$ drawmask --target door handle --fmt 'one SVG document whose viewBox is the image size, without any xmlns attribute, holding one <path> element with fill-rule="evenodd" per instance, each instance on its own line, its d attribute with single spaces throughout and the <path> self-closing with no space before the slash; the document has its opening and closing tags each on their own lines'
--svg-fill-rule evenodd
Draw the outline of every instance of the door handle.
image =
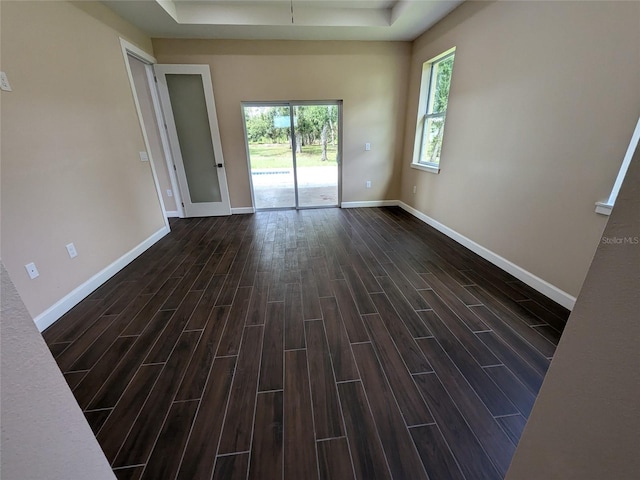
<svg viewBox="0 0 640 480">
<path fill-rule="evenodd" d="M 218 163 L 217 166 L 218 168 L 222 168 L 223 166 L 223 164 L 222 163 Z"/>
</svg>

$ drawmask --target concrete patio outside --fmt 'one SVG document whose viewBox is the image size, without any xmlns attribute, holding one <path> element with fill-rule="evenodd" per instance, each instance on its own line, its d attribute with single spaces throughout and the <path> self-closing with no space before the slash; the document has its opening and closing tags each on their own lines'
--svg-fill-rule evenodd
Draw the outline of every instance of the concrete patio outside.
<svg viewBox="0 0 640 480">
<path fill-rule="evenodd" d="M 281 208 L 295 208 L 294 178 L 293 170 L 285 168 L 273 168 L 271 169 L 252 169 L 252 181 L 256 209 Z M 297 172 L 299 207 L 338 206 L 338 167 L 334 165 L 318 167 L 298 167 Z"/>
</svg>

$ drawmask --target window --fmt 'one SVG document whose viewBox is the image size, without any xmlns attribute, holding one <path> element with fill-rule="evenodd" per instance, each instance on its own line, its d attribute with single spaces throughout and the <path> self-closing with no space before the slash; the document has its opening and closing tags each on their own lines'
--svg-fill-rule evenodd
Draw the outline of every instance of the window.
<svg viewBox="0 0 640 480">
<path fill-rule="evenodd" d="M 413 166 L 435 172 L 439 171 L 439 166 L 449 94 L 452 71 L 454 62 L 455 48 L 454 48 L 429 61 L 424 63 L 416 133 L 416 144 L 414 150 L 414 157 Z"/>
<path fill-rule="evenodd" d="M 637 123 L 630 143 L 627 150 L 617 177 L 610 195 L 606 201 L 596 202 L 596 213 L 604 215 L 610 215 L 629 166 L 636 150 L 640 144 L 640 117 Z"/>
</svg>

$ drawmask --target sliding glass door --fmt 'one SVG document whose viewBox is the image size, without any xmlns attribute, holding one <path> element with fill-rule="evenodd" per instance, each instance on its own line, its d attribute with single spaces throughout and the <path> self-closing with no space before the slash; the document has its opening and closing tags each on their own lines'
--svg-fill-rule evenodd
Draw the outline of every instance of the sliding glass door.
<svg viewBox="0 0 640 480">
<path fill-rule="evenodd" d="M 254 207 L 259 210 L 285 208 L 313 208 L 338 206 L 340 201 L 341 102 L 323 102 L 244 103 L 243 107 L 245 130 L 254 203 Z"/>
<path fill-rule="evenodd" d="M 254 207 L 258 209 L 273 208 L 291 208 L 296 206 L 293 151 L 291 147 L 291 130 L 290 107 L 286 106 L 244 106 L 245 129 L 249 155 L 254 198 Z"/>
</svg>

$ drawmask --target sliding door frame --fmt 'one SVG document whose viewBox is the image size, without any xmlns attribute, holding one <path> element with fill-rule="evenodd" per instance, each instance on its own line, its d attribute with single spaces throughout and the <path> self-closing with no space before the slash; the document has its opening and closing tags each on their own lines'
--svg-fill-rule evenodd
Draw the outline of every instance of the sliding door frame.
<svg viewBox="0 0 640 480">
<path fill-rule="evenodd" d="M 291 133 L 294 182 L 295 205 L 292 207 L 261 208 L 260 211 L 279 210 L 293 209 L 297 210 L 304 209 L 333 208 L 339 208 L 342 202 L 342 156 L 343 134 L 343 100 L 336 100 L 300 101 L 245 101 L 241 102 L 241 111 L 246 152 L 248 173 L 253 209 L 257 211 L 253 182 L 248 137 L 246 128 L 245 107 L 289 107 L 290 119 L 290 129 Z M 299 206 L 297 172 L 296 149 L 296 140 L 294 120 L 294 107 L 299 106 L 314 106 L 317 105 L 338 106 L 338 142 L 336 156 L 336 161 L 338 169 L 337 176 L 337 184 L 338 196 L 336 205 L 303 206 Z"/>
</svg>

